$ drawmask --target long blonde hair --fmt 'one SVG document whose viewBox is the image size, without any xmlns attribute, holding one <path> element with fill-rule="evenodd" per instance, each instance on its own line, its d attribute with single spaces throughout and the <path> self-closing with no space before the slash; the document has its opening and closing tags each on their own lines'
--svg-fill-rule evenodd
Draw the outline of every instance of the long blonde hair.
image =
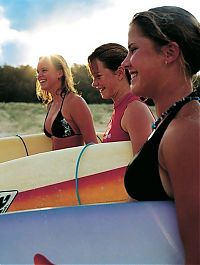
<svg viewBox="0 0 200 265">
<path fill-rule="evenodd" d="M 47 59 L 55 66 L 56 70 L 61 70 L 63 71 L 63 75 L 61 79 L 61 89 L 60 93 L 61 97 L 62 95 L 70 92 L 77 93 L 77 91 L 74 86 L 74 83 L 72 74 L 71 70 L 68 65 L 65 59 L 60 55 L 52 55 L 48 56 L 41 56 L 38 60 Z M 51 93 L 42 89 L 39 81 L 37 79 L 36 84 L 36 94 L 39 100 L 40 99 L 41 99 L 43 103 L 47 104 L 51 102 L 53 99 Z"/>
</svg>

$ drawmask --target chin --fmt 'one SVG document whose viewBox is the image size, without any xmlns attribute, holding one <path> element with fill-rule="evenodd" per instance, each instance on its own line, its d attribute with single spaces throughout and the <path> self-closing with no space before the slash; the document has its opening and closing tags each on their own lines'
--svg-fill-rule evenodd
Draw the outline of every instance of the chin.
<svg viewBox="0 0 200 265">
<path fill-rule="evenodd" d="M 136 85 L 135 84 L 131 84 L 130 86 L 131 92 L 135 94 L 136 95 L 138 95 L 138 90 Z"/>
<path fill-rule="evenodd" d="M 51 92 L 50 91 L 48 87 L 43 87 L 42 89 L 47 92 Z"/>
<path fill-rule="evenodd" d="M 138 96 L 145 97 L 144 93 L 142 91 L 139 87 L 134 84 L 135 85 L 131 84 L 130 86 L 132 94 L 133 92 L 134 94 L 134 95 Z"/>
<path fill-rule="evenodd" d="M 104 95 L 101 94 L 102 99 L 110 99 Z"/>
<path fill-rule="evenodd" d="M 41 86 L 41 89 L 45 91 L 47 91 L 48 90 L 46 86 Z"/>
</svg>

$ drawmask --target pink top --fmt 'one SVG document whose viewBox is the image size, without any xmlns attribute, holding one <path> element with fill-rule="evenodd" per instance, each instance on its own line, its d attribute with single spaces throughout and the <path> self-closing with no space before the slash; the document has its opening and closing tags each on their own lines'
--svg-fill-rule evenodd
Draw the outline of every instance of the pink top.
<svg viewBox="0 0 200 265">
<path fill-rule="evenodd" d="M 130 139 L 129 134 L 122 129 L 121 124 L 121 120 L 127 107 L 129 103 L 135 100 L 139 100 L 139 97 L 138 97 L 134 95 L 131 92 L 127 94 L 119 101 L 120 102 L 114 103 L 113 110 L 113 112 L 110 120 L 108 124 L 107 129 L 104 134 L 103 139 L 103 143 L 109 142 L 124 141 L 129 141 Z"/>
</svg>

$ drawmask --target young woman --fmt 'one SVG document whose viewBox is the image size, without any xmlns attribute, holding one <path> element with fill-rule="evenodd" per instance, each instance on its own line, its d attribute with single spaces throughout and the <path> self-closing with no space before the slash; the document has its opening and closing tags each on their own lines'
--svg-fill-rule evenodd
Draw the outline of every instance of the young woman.
<svg viewBox="0 0 200 265">
<path fill-rule="evenodd" d="M 126 48 L 119 44 L 115 43 L 107 43 L 96 48 L 88 58 L 89 70 L 93 78 L 93 82 L 92 84 L 100 93 L 103 99 L 112 99 L 113 103 L 113 111 L 112 116 L 103 137 L 103 142 L 126 141 L 131 140 L 132 144 L 133 154 L 139 151 L 139 150 L 146 140 L 152 131 L 152 122 L 154 122 L 154 118 L 147 105 L 140 101 L 139 97 L 135 96 L 130 89 L 130 75 L 121 64 L 127 55 L 128 52 Z"/>
<path fill-rule="evenodd" d="M 83 98 L 77 94 L 77 92 L 74 87 L 72 75 L 70 70 L 64 58 L 59 55 L 53 55 L 51 56 L 40 57 L 37 68 L 37 77 L 36 90 L 37 96 L 43 100 L 47 105 L 48 112 L 44 124 L 44 131 L 47 136 L 52 138 L 53 150 L 79 146 L 89 142 L 97 143 L 96 133 L 94 128 L 92 116 L 88 106 Z"/>
<path fill-rule="evenodd" d="M 200 25 L 196 18 L 184 9 L 172 6 L 163 6 L 139 13 L 134 16 L 130 24 L 128 39 L 129 52 L 122 65 L 127 69 L 131 75 L 131 89 L 137 95 L 152 98 L 155 103 L 157 114 L 159 118 L 155 123 L 153 127 L 155 130 L 136 157 L 130 164 L 125 175 L 125 186 L 130 196 L 138 200 L 166 200 L 173 199 L 175 202 L 179 227 L 185 250 L 185 260 L 186 264 L 200 264 L 200 144 L 200 110 L 199 99 L 193 90 L 192 78 L 200 69 Z"/>
</svg>

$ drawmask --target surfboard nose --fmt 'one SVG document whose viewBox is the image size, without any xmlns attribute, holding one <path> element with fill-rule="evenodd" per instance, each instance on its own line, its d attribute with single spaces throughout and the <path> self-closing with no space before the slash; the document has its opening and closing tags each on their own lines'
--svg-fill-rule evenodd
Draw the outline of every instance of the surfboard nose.
<svg viewBox="0 0 200 265">
<path fill-rule="evenodd" d="M 43 255 L 39 253 L 37 253 L 34 257 L 34 265 L 56 265 L 50 261 Z"/>
</svg>

